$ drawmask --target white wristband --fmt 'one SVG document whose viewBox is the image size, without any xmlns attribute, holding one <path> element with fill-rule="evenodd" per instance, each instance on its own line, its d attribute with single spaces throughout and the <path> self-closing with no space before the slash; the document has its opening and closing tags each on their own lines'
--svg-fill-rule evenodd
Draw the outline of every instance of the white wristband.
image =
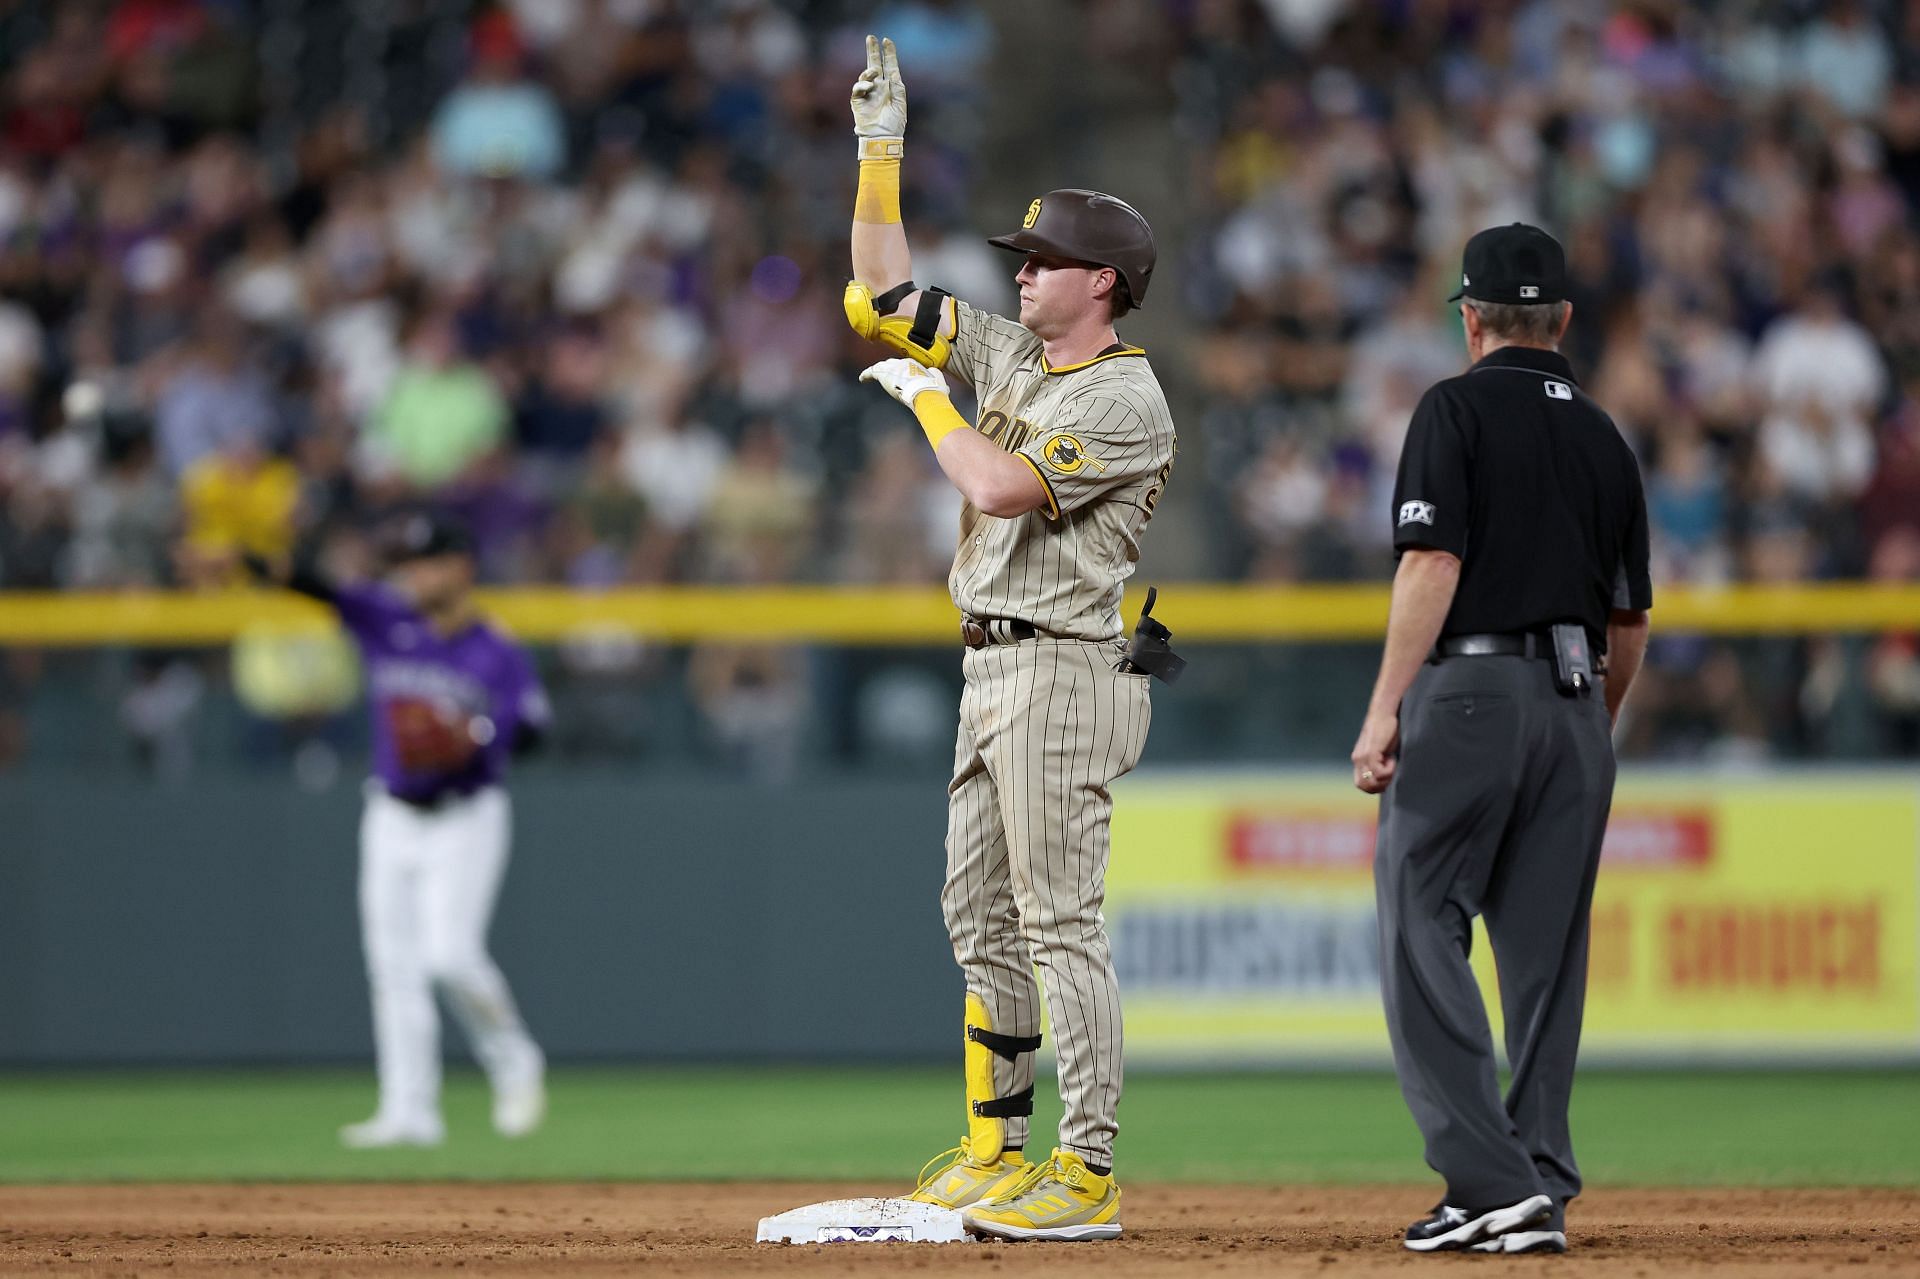
<svg viewBox="0 0 1920 1279">
<path fill-rule="evenodd" d="M 904 155 L 904 138 L 897 136 L 857 137 L 857 155 L 860 160 L 900 160 Z"/>
</svg>

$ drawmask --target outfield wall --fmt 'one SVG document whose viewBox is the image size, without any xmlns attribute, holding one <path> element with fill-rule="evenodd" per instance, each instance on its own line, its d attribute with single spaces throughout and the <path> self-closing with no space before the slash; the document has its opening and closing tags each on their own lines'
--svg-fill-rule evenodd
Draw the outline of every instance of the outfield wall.
<svg viewBox="0 0 1920 1279">
<path fill-rule="evenodd" d="M 495 931 L 496 948 L 537 1032 L 557 1058 L 912 1060 L 951 1056 L 960 991 L 937 908 L 944 823 L 940 779 L 815 782 L 789 787 L 631 780 L 615 773 L 543 768 L 516 786 L 518 846 Z M 364 1058 L 370 1049 L 354 912 L 355 791 L 302 794 L 278 780 L 225 777 L 181 789 L 41 772 L 0 777 L 0 1064 L 291 1062 Z M 1630 774 L 1623 781 L 1597 907 L 1587 1047 L 1595 1061 L 1920 1060 L 1920 778 L 1893 772 L 1832 771 L 1711 777 Z M 1109 906 L 1135 1064 L 1384 1062 L 1368 867 L 1374 806 L 1333 775 L 1147 771 L 1120 784 Z"/>
</svg>

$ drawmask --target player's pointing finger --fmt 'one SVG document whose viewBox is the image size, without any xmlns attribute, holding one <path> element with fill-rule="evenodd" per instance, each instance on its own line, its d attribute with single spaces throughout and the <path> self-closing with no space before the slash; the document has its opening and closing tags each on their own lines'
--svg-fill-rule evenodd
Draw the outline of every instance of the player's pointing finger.
<svg viewBox="0 0 1920 1279">
<path fill-rule="evenodd" d="M 873 34 L 867 34 L 866 39 L 866 70 L 877 75 L 883 71 L 880 40 Z"/>
</svg>

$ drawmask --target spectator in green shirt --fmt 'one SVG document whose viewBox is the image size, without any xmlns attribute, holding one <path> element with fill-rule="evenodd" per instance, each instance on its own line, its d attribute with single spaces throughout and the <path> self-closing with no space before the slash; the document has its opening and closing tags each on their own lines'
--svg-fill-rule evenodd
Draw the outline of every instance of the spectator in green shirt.
<svg viewBox="0 0 1920 1279">
<path fill-rule="evenodd" d="M 508 403 L 486 370 L 460 354 L 450 316 L 431 311 L 418 320 L 408 345 L 407 358 L 369 424 L 368 445 L 382 466 L 422 490 L 435 490 L 457 478 L 473 463 L 505 444 L 510 417 Z"/>
</svg>

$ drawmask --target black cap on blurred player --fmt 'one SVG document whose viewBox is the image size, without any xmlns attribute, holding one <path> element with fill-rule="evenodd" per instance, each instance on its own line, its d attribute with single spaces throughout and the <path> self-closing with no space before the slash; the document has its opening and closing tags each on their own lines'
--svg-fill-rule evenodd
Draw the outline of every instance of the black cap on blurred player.
<svg viewBox="0 0 1920 1279">
<path fill-rule="evenodd" d="M 1462 297 L 1498 304 L 1524 305 L 1556 303 L 1565 300 L 1567 294 L 1565 254 L 1558 240 L 1538 227 L 1517 223 L 1483 230 L 1468 240 L 1463 256 L 1462 286 L 1448 301 L 1459 301 Z"/>
<path fill-rule="evenodd" d="M 392 530 L 388 542 L 388 556 L 394 563 L 443 555 L 473 555 L 474 541 L 471 532 L 463 523 L 442 514 L 427 512 L 417 512 L 401 517 Z"/>
</svg>

